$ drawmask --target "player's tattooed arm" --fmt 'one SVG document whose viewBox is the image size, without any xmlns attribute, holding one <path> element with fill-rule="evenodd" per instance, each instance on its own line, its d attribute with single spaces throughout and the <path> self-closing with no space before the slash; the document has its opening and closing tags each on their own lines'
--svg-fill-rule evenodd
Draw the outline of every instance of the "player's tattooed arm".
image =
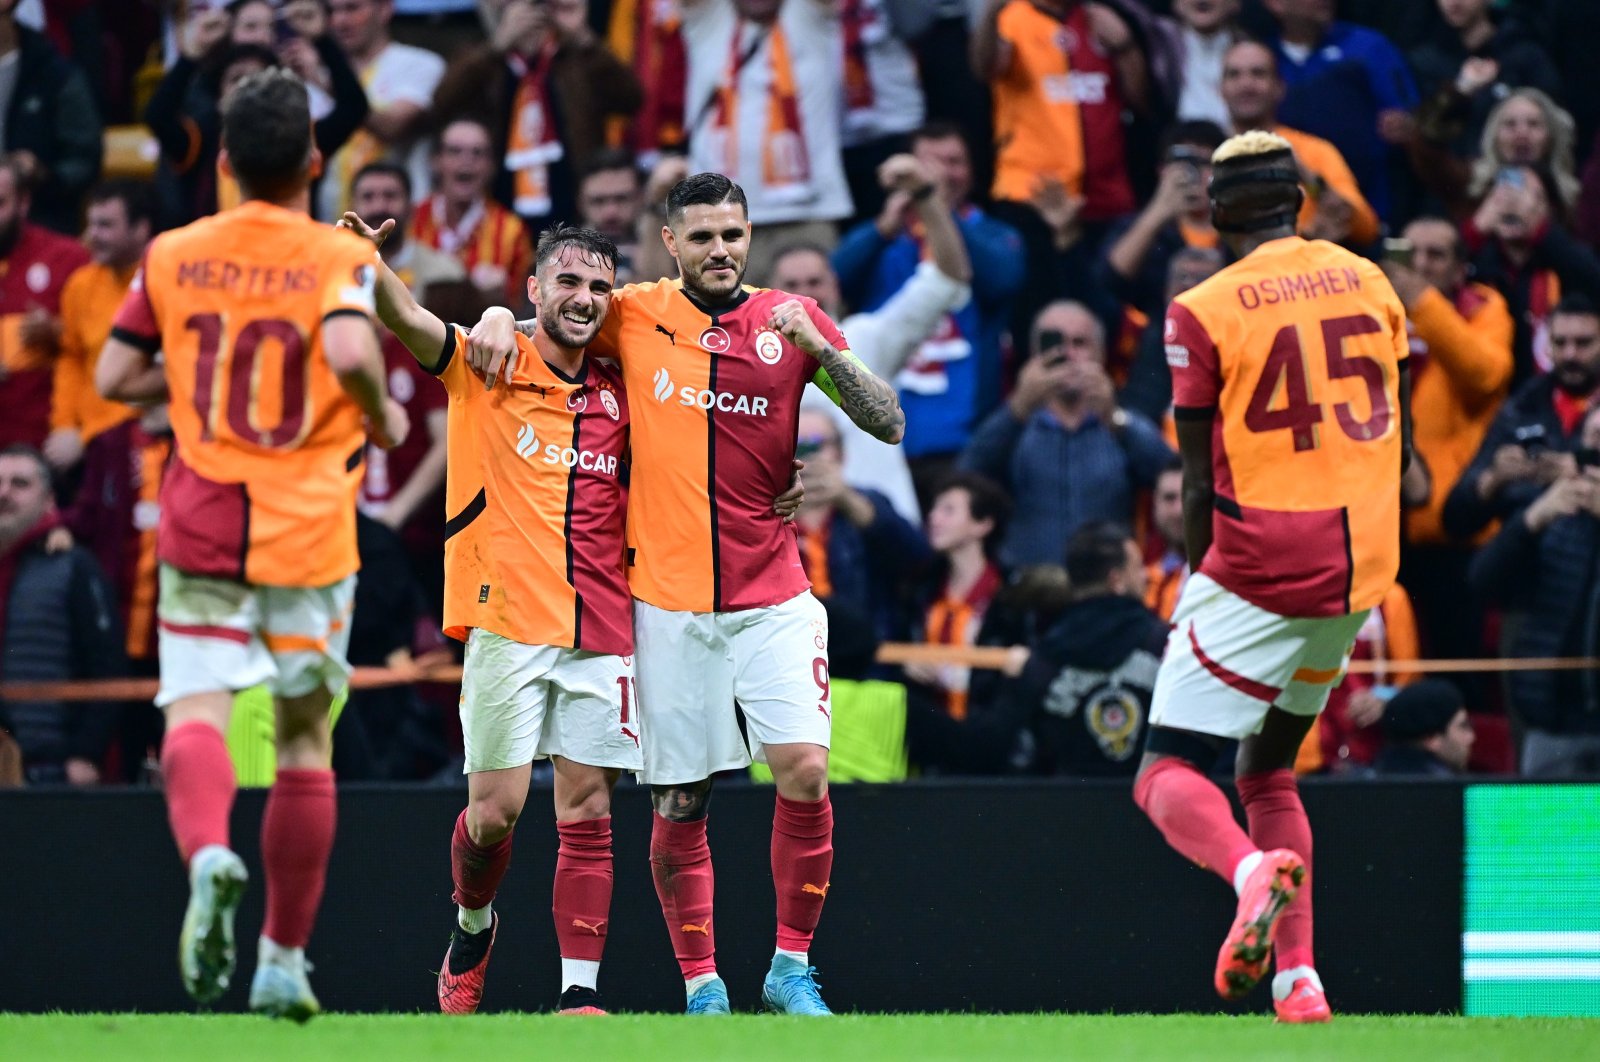
<svg viewBox="0 0 1600 1062">
<path fill-rule="evenodd" d="M 791 299 L 773 308 L 769 325 L 818 361 L 823 371 L 815 381 L 844 411 L 856 425 L 874 437 L 891 444 L 898 444 L 904 436 L 905 416 L 892 385 L 878 377 L 848 350 L 841 351 L 825 340 L 806 308 L 799 300 Z"/>
</svg>

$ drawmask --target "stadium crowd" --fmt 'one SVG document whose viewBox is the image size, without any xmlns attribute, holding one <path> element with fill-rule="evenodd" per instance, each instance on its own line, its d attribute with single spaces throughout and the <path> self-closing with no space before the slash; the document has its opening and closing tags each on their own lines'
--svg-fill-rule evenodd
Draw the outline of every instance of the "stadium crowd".
<svg viewBox="0 0 1600 1062">
<path fill-rule="evenodd" d="M 875 372 L 896 382 L 908 424 L 899 449 L 858 434 L 822 399 L 798 419 L 806 496 L 795 524 L 808 577 L 831 611 L 835 675 L 903 706 L 910 768 L 925 774 L 1134 775 L 1168 618 L 1187 572 L 1163 319 L 1166 302 L 1228 264 L 1205 195 L 1212 151 L 1232 132 L 1271 128 L 1293 143 L 1307 194 L 1299 230 L 1377 258 L 1410 315 L 1416 461 L 1406 478 L 1401 583 L 1370 617 L 1356 647 L 1368 670 L 1346 676 L 1299 758 L 1303 773 L 1454 775 L 1467 770 L 1551 778 L 1600 773 L 1600 671 L 1532 670 L 1423 679 L 1407 663 L 1434 657 L 1600 657 L 1600 95 L 1582 89 L 1600 42 L 1600 5 L 1590 0 L 478 0 L 0 0 L 0 682 L 153 675 L 158 488 L 172 447 L 164 413 L 99 398 L 94 363 L 151 236 L 239 202 L 218 161 L 220 100 L 249 72 L 283 65 L 308 84 L 323 167 L 314 200 L 319 218 L 397 219 L 381 255 L 429 310 L 468 325 L 493 304 L 523 310 L 534 239 L 556 220 L 597 227 L 624 251 L 618 283 L 672 274 L 659 236 L 665 190 L 686 173 L 720 170 L 744 186 L 756 232 L 745 282 L 816 298 Z M 403 447 L 366 452 L 351 663 L 379 665 L 448 658 L 438 619 L 443 576 L 446 393 L 391 336 L 384 337 L 390 388 L 415 425 Z M 155 774 L 161 720 L 147 704 L 0 701 L 0 776 L 33 784 L 141 782 Z M 455 690 L 422 683 L 354 693 L 336 727 L 335 760 L 343 779 L 460 779 Z M 1014 647 L 1005 669 L 874 661 L 885 642 Z M 1260 415 L 1290 417 L 1306 397 L 1290 375 Z M 1285 286 L 1252 297 L 1289 303 L 1313 292 Z"/>
</svg>

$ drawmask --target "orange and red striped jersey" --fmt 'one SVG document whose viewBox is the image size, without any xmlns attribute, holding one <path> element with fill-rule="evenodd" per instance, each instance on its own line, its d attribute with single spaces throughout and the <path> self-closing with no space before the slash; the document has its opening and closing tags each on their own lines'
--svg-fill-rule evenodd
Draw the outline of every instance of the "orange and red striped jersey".
<svg viewBox="0 0 1600 1062">
<path fill-rule="evenodd" d="M 632 615 L 624 559 L 625 474 L 629 433 L 629 411 L 619 374 L 589 357 L 578 376 L 570 379 L 545 362 L 530 339 L 517 335 L 520 356 L 511 384 L 489 390 L 468 365 L 465 330 L 451 325 L 436 371 L 449 396 L 444 630 L 461 641 L 476 627 L 528 645 L 548 645 L 621 655 L 632 654 Z"/>
<path fill-rule="evenodd" d="M 322 351 L 321 324 L 331 315 L 372 313 L 377 258 L 373 245 L 349 232 L 319 224 L 304 214 L 255 200 L 155 238 L 114 322 L 112 336 L 149 352 L 163 351 L 176 453 L 162 486 L 159 559 L 182 571 L 272 586 L 320 587 L 337 582 L 357 570 L 355 504 L 364 434 L 360 409 L 345 393 Z"/>
<path fill-rule="evenodd" d="M 132 267 L 120 271 L 92 261 L 73 272 L 61 292 L 62 337 L 54 372 L 51 415 L 51 429 L 71 428 L 78 431 L 84 443 L 139 414 L 135 407 L 100 397 L 94 383 L 96 363 L 136 270 Z"/>
<path fill-rule="evenodd" d="M 418 243 L 451 255 L 458 260 L 470 276 L 477 266 L 490 266 L 505 270 L 507 296 L 514 305 L 520 305 L 524 296 L 524 285 L 533 265 L 533 247 L 527 228 L 517 215 L 489 198 L 469 210 L 459 226 L 452 230 L 445 220 L 445 204 L 442 196 L 436 195 L 416 203 L 411 222 L 410 237 Z"/>
<path fill-rule="evenodd" d="M 628 393 L 634 397 L 635 459 L 632 466 L 628 512 L 629 582 L 634 596 L 661 609 L 698 612 L 733 611 L 779 604 L 808 589 L 793 530 L 773 510 L 773 500 L 789 486 L 803 388 L 819 373 L 819 362 L 766 326 L 774 307 L 794 296 L 778 291 L 743 288 L 730 306 L 714 309 L 699 305 L 676 280 L 629 285 L 614 292 L 609 313 L 590 353 L 620 358 Z M 812 299 L 801 299 L 826 342 L 846 350 L 846 339 Z"/>
<path fill-rule="evenodd" d="M 1173 373 L 1176 416 L 1214 416 L 1212 451 L 1215 497 L 1212 544 L 1199 570 L 1258 607 L 1286 616 L 1314 618 L 1374 608 L 1395 582 L 1399 551 L 1401 447 L 1398 377 L 1408 346 L 1404 308 L 1378 266 L 1333 244 L 1290 237 L 1271 241 L 1173 300 L 1165 324 L 1166 354 Z"/>
</svg>

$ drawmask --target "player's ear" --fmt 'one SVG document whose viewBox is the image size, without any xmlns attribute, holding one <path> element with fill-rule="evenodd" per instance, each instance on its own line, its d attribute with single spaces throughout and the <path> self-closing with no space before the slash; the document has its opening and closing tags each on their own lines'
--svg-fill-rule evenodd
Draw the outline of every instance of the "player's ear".
<svg viewBox="0 0 1600 1062">
<path fill-rule="evenodd" d="M 661 231 L 661 237 L 665 247 L 675 261 L 678 257 L 678 253 L 675 236 L 670 225 L 663 224 Z"/>
<path fill-rule="evenodd" d="M 534 307 L 537 312 L 540 304 L 540 289 L 536 275 L 530 274 L 527 279 L 526 284 L 527 296 L 529 301 Z"/>
<path fill-rule="evenodd" d="M 311 150 L 309 161 L 308 172 L 311 179 L 314 180 L 318 178 L 322 175 L 324 167 L 324 159 L 322 153 L 314 144 Z"/>
</svg>

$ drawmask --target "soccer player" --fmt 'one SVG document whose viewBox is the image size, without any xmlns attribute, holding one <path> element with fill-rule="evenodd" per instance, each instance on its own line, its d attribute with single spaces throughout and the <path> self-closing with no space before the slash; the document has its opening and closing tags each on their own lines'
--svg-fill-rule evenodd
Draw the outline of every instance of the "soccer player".
<svg viewBox="0 0 1600 1062">
<path fill-rule="evenodd" d="M 377 287 L 378 316 L 449 392 L 444 626 L 447 634 L 466 642 L 461 710 L 469 800 L 456 822 L 450 848 L 458 920 L 436 984 L 441 1011 L 458 1015 L 477 1011 L 499 920 L 491 903 L 510 861 L 513 829 L 527 799 L 533 759 L 551 758 L 559 845 L 552 904 L 565 988 L 557 1009 L 568 1014 L 604 1014 L 596 984 L 607 932 L 613 878 L 610 798 L 621 771 L 642 769 L 640 716 L 634 703 L 632 607 L 624 567 L 624 487 L 630 416 L 619 373 L 584 354 L 606 317 L 619 254 L 613 241 L 591 228 L 549 228 L 538 242 L 527 288 L 540 326 L 532 338 L 520 335 L 501 390 L 490 390 L 468 365 L 466 333 L 419 306 L 399 278 L 383 265 Z M 381 243 L 393 221 L 375 231 L 349 213 L 343 223 Z"/>
<path fill-rule="evenodd" d="M 176 452 L 161 491 L 159 624 L 160 704 L 168 720 L 162 756 L 169 820 L 192 885 L 180 943 L 180 970 L 189 994 L 206 1003 L 226 991 L 235 966 L 234 917 L 248 878 L 244 864 L 230 847 L 229 820 L 236 784 L 224 739 L 235 692 L 265 682 L 275 697 L 278 770 L 262 823 L 261 848 L 267 883 L 266 918 L 249 1002 L 253 1010 L 303 1021 L 320 1010 L 307 980 L 304 952 L 320 900 L 335 827 L 335 793 L 330 761 L 329 706 L 350 672 L 346 657 L 357 560 L 355 514 L 364 417 L 373 440 L 388 448 L 404 440 L 405 410 L 385 394 L 379 349 L 371 321 L 377 258 L 370 243 L 311 221 L 308 182 L 319 167 L 305 87 L 289 72 L 273 68 L 241 82 L 224 109 L 221 167 L 237 179 L 247 199 L 239 207 L 156 237 L 114 323 L 95 372 L 102 396 L 131 403 L 169 398 Z"/>
<path fill-rule="evenodd" d="M 1214 985 L 1225 998 L 1239 998 L 1258 984 L 1276 945 L 1275 1010 L 1283 1022 L 1329 1021 L 1331 1015 L 1312 957 L 1311 833 L 1291 768 L 1298 748 L 1343 672 L 1359 628 L 1394 583 L 1398 562 L 1401 472 L 1410 455 L 1408 352 L 1404 309 L 1379 267 L 1328 242 L 1307 242 L 1294 234 L 1303 192 L 1290 144 L 1275 134 L 1251 130 L 1218 147 L 1210 190 L 1213 220 L 1239 260 L 1173 300 L 1164 326 L 1183 467 L 1185 538 L 1193 573 L 1182 590 L 1153 696 L 1150 733 L 1134 797 L 1174 849 L 1234 885 L 1238 912 L 1219 955 Z M 1248 819 L 1248 834 L 1236 824 L 1228 799 L 1205 775 L 1225 739 L 1240 740 L 1235 779 Z"/>
<path fill-rule="evenodd" d="M 826 787 L 830 716 L 826 612 L 808 589 L 793 531 L 773 514 L 770 500 L 789 478 L 800 398 L 807 383 L 816 381 L 864 431 L 893 444 L 903 437 L 904 419 L 893 388 L 864 367 L 814 300 L 742 286 L 751 230 L 743 191 L 721 174 L 705 173 L 681 180 L 669 193 L 662 237 L 679 266 L 679 278 L 620 288 L 590 353 L 618 356 L 633 403 L 634 453 L 627 520 L 640 710 L 647 719 L 642 780 L 651 785 L 655 812 L 650 854 L 657 892 L 685 981 L 689 1013 L 728 1013 L 728 995 L 715 966 L 712 868 L 706 828 L 712 774 L 758 761 L 771 766 L 778 790 L 770 857 L 777 897 L 777 948 L 761 994 L 767 1007 L 785 1013 L 828 1014 L 807 956 L 831 878 L 833 817 Z M 475 329 L 476 358 L 485 365 L 512 350 L 510 311 L 494 308 Z M 734 702 L 743 713 L 748 737 L 742 736 Z"/>
</svg>

